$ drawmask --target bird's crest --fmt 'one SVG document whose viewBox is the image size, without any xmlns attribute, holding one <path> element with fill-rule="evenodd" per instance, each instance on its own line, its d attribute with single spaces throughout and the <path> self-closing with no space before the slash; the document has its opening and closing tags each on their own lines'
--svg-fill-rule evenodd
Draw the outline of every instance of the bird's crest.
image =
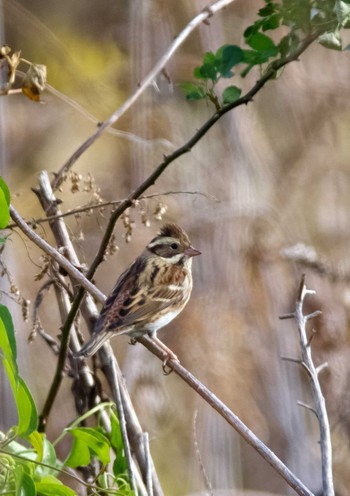
<svg viewBox="0 0 350 496">
<path fill-rule="evenodd" d="M 178 239 L 182 244 L 186 245 L 190 245 L 190 241 L 187 235 L 181 228 L 181 227 L 176 224 L 172 223 L 167 223 L 162 226 L 159 233 L 159 236 L 170 237 Z"/>
</svg>

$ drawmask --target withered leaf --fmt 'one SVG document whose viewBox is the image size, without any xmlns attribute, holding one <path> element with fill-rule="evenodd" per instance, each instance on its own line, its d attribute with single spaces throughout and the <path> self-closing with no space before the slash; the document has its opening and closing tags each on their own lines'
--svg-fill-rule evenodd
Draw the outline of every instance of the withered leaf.
<svg viewBox="0 0 350 496">
<path fill-rule="evenodd" d="M 46 66 L 41 64 L 32 64 L 29 68 L 23 80 L 22 91 L 25 96 L 32 100 L 36 101 L 40 101 L 40 95 L 45 88 L 47 71 L 46 70 Z"/>
</svg>

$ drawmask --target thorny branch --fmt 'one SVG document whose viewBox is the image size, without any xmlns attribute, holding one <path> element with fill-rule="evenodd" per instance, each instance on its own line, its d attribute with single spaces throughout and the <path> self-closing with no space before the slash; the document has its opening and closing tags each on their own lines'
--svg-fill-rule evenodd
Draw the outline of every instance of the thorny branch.
<svg viewBox="0 0 350 496">
<path fill-rule="evenodd" d="M 299 404 L 315 413 L 319 424 L 322 473 L 323 492 L 324 496 L 334 496 L 332 464 L 332 450 L 329 421 L 324 398 L 319 381 L 319 373 L 328 365 L 324 363 L 316 367 L 313 361 L 310 343 L 311 341 L 306 329 L 308 321 L 321 313 L 319 310 L 305 315 L 303 312 L 303 304 L 306 296 L 315 294 L 315 291 L 307 289 L 305 282 L 305 274 L 303 274 L 301 281 L 296 305 L 295 312 L 281 318 L 295 318 L 298 326 L 299 336 L 301 351 L 301 360 L 290 360 L 299 362 L 307 372 L 310 382 L 315 404 L 315 408 L 299 402 Z"/>
</svg>

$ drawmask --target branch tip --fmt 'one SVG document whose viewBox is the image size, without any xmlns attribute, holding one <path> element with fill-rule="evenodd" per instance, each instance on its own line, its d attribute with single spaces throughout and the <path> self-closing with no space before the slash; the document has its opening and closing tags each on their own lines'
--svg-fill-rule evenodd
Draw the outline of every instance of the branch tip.
<svg viewBox="0 0 350 496">
<path fill-rule="evenodd" d="M 323 362 L 323 363 L 316 367 L 317 376 L 318 375 L 325 369 L 328 368 L 329 365 L 328 362 Z"/>
<path fill-rule="evenodd" d="M 303 402 L 299 401 L 297 401 L 297 404 L 302 407 L 310 411 L 315 414 L 316 418 L 318 416 L 317 413 L 317 412 L 314 408 L 307 404 Z"/>
<path fill-rule="evenodd" d="M 318 310 L 315 311 L 309 314 L 304 316 L 305 319 L 308 320 L 309 320 L 318 316 L 322 314 L 322 311 Z"/>
<path fill-rule="evenodd" d="M 293 312 L 279 316 L 280 321 L 281 320 L 285 320 L 295 318 L 295 312 Z"/>
</svg>

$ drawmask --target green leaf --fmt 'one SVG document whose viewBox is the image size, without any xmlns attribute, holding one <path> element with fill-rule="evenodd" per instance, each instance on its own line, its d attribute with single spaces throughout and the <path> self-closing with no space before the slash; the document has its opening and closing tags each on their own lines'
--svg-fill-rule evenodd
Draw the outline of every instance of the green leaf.
<svg viewBox="0 0 350 496">
<path fill-rule="evenodd" d="M 76 496 L 77 493 L 70 488 L 62 484 L 59 480 L 52 476 L 46 476 L 40 481 L 35 483 L 38 496 Z"/>
<path fill-rule="evenodd" d="M 0 177 L 0 188 L 3 192 L 8 206 L 10 205 L 10 192 L 7 185 L 1 176 Z"/>
<path fill-rule="evenodd" d="M 342 42 L 340 36 L 339 30 L 335 30 L 337 31 L 324 33 L 318 37 L 318 42 L 323 46 L 329 49 L 338 50 L 338 51 L 342 50 Z"/>
<path fill-rule="evenodd" d="M 1 176 L 0 177 L 0 229 L 4 229 L 8 225 L 10 217 L 9 209 L 10 199 L 10 193 L 8 188 L 5 182 Z"/>
<path fill-rule="evenodd" d="M 34 431 L 28 438 L 28 439 L 37 453 L 36 461 L 41 462 L 47 465 L 51 465 L 49 467 L 37 465 L 36 473 L 42 477 L 47 475 L 54 474 L 58 471 L 53 467 L 57 467 L 57 460 L 55 450 L 52 444 L 48 440 L 45 434 Z"/>
<path fill-rule="evenodd" d="M 113 472 L 115 477 L 126 476 L 127 474 L 127 466 L 126 459 L 124 455 L 124 451 L 123 442 L 121 434 L 120 425 L 117 417 L 113 412 L 110 417 L 111 425 L 111 432 L 110 437 L 111 441 L 111 445 L 116 456 L 113 465 Z"/>
<path fill-rule="evenodd" d="M 18 436 L 26 437 L 36 429 L 38 420 L 36 408 L 33 399 L 29 390 L 25 383 L 19 374 L 16 358 L 17 354 L 15 337 L 14 333 L 14 329 L 11 316 L 8 310 L 4 305 L 0 305 L 0 343 L 3 353 L 0 355 L 11 386 L 17 407 L 18 415 L 18 425 L 16 431 Z"/>
<path fill-rule="evenodd" d="M 349 22 L 350 18 L 350 6 L 343 1 L 339 0 L 336 0 L 335 4 L 335 8 L 334 8 L 338 22 L 341 26 L 344 26 Z"/>
<path fill-rule="evenodd" d="M 262 29 L 264 32 L 270 30 L 276 29 L 278 28 L 280 24 L 281 17 L 279 14 L 276 14 L 272 15 L 263 21 L 262 25 Z"/>
<path fill-rule="evenodd" d="M 197 84 L 189 82 L 184 82 L 179 85 L 185 93 L 188 100 L 199 100 L 205 98 L 206 94 L 204 88 L 201 86 Z"/>
<path fill-rule="evenodd" d="M 239 99 L 239 98 L 241 94 L 241 89 L 236 86 L 229 86 L 224 90 L 223 95 L 223 102 L 225 105 L 231 103 L 232 103 Z"/>
<path fill-rule="evenodd" d="M 249 46 L 261 54 L 262 56 L 267 58 L 273 56 L 277 55 L 278 51 L 277 47 L 271 38 L 261 33 L 257 32 L 252 35 L 246 41 Z"/>
<path fill-rule="evenodd" d="M 234 76 L 231 70 L 235 65 L 241 63 L 244 59 L 244 55 L 243 51 L 239 46 L 233 45 L 224 45 L 218 49 L 215 55 L 216 61 L 217 70 L 220 74 L 221 77 L 226 78 Z"/>
<path fill-rule="evenodd" d="M 258 15 L 261 17 L 266 17 L 270 16 L 276 12 L 276 10 L 277 4 L 276 4 L 272 2 L 267 2 L 267 5 L 264 7 L 260 9 L 259 8 Z"/>
<path fill-rule="evenodd" d="M 209 79 L 216 83 L 217 79 L 217 62 L 216 55 L 212 52 L 205 52 L 203 59 L 203 65 L 195 68 L 194 72 L 194 76 L 198 79 L 202 79 L 207 80 Z"/>
<path fill-rule="evenodd" d="M 254 24 L 247 27 L 244 32 L 244 37 L 246 40 L 250 38 L 253 34 L 259 31 L 263 24 L 263 20 L 259 20 L 254 23 Z"/>
<path fill-rule="evenodd" d="M 202 79 L 206 80 L 209 79 L 215 82 L 217 79 L 217 71 L 215 65 L 207 64 L 203 64 L 202 66 L 198 67 L 195 68 L 194 74 L 198 79 Z"/>
<path fill-rule="evenodd" d="M 68 466 L 75 468 L 79 466 L 84 466 L 89 464 L 92 455 L 95 455 L 105 466 L 110 460 L 110 444 L 106 436 L 96 429 L 90 428 L 85 428 L 81 428 L 67 429 L 67 431 L 71 433 L 74 438 L 73 446 L 68 458 L 65 463 Z"/>
<path fill-rule="evenodd" d="M 13 472 L 15 480 L 16 492 L 16 496 L 35 496 L 37 495 L 35 486 L 34 482 L 32 478 L 28 473 L 25 466 L 18 464 L 15 468 Z"/>
<path fill-rule="evenodd" d="M 12 319 L 11 315 L 7 307 L 1 304 L 0 303 L 0 347 L 2 348 L 4 355 L 8 360 L 13 361 L 14 366 L 17 371 L 17 366 L 16 362 L 17 356 L 17 350 L 15 337 L 15 333 Z M 1 327 L 2 323 L 3 327 Z"/>
<path fill-rule="evenodd" d="M 264 56 L 259 52 L 254 50 L 243 50 L 244 56 L 244 62 L 250 65 L 258 65 L 262 64 L 268 60 L 268 58 Z"/>
</svg>

